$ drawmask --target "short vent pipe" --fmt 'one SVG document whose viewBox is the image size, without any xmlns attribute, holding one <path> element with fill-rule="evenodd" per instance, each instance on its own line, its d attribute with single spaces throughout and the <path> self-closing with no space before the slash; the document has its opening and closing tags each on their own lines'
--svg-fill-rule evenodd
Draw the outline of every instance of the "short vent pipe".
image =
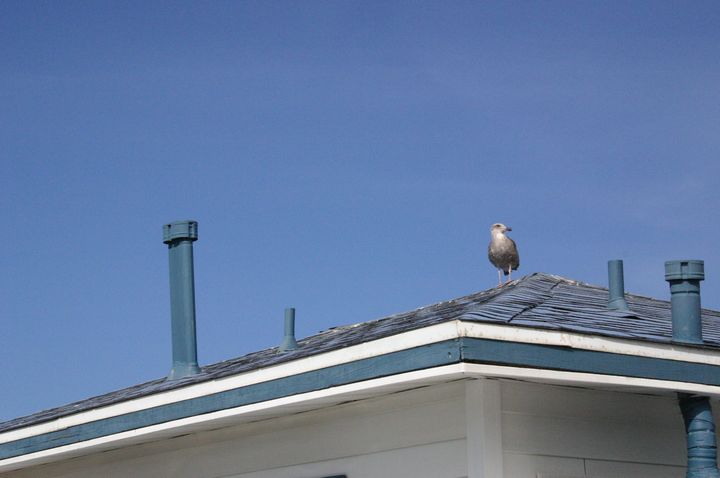
<svg viewBox="0 0 720 478">
<path fill-rule="evenodd" d="M 673 341 L 688 344 L 703 344 L 702 333 L 700 292 L 700 281 L 704 280 L 704 262 L 700 260 L 678 260 L 665 262 L 665 279 L 669 282 L 671 295 L 672 331 Z M 717 451 L 715 427 L 710 401 L 708 397 L 682 393 L 678 393 L 678 400 L 685 426 L 687 437 L 687 467 L 686 478 L 720 478 L 720 472 L 717 466 Z"/>
<path fill-rule="evenodd" d="M 172 343 L 172 369 L 167 379 L 175 380 L 200 373 L 197 358 L 196 327 L 195 320 L 194 268 L 193 261 L 193 242 L 198 239 L 198 225 L 196 221 L 187 220 L 166 224 L 163 228 L 163 242 L 168 245 L 169 257 Z"/>
<path fill-rule="evenodd" d="M 672 329 L 673 341 L 691 344 L 702 344 L 702 333 L 700 291 L 700 281 L 704 280 L 704 262 L 700 260 L 677 260 L 665 262 L 665 280 L 669 282 L 671 295 Z"/>
<path fill-rule="evenodd" d="M 609 293 L 608 308 L 620 311 L 629 311 L 628 305 L 625 298 L 623 263 L 623 260 L 610 260 L 608 263 L 608 285 Z"/>
<path fill-rule="evenodd" d="M 295 336 L 295 308 L 286 308 L 284 318 L 284 337 L 279 349 L 282 352 L 290 351 L 299 348 Z"/>
</svg>

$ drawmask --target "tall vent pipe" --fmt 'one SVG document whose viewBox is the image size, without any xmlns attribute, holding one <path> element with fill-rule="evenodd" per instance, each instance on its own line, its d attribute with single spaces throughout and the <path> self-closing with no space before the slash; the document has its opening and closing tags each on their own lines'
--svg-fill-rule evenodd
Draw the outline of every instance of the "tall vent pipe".
<svg viewBox="0 0 720 478">
<path fill-rule="evenodd" d="M 197 349 L 196 338 L 193 247 L 192 243 L 198 239 L 198 225 L 196 221 L 187 220 L 174 222 L 164 225 L 163 230 L 163 242 L 168 245 L 169 255 L 170 287 L 172 342 L 172 369 L 167 379 L 171 380 L 180 379 L 200 372 L 197 360 Z"/>
<path fill-rule="evenodd" d="M 700 260 L 677 260 L 665 262 L 665 279 L 670 283 L 673 337 L 673 341 L 690 344 L 702 344 L 702 333 L 700 291 L 700 281 L 704 280 L 704 262 Z M 688 459 L 687 478 L 720 478 L 720 472 L 717 466 L 717 451 L 715 426 L 709 397 L 680 393 L 678 399 L 684 421 L 687 438 Z"/>
<path fill-rule="evenodd" d="M 608 284 L 609 293 L 608 308 L 623 311 L 629 311 L 628 305 L 625 298 L 623 260 L 610 260 L 608 263 Z"/>
</svg>

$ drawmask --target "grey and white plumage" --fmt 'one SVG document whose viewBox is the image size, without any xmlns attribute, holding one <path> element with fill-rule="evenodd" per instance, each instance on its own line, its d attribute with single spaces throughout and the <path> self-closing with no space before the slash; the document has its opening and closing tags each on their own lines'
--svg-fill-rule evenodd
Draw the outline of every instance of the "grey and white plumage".
<svg viewBox="0 0 720 478">
<path fill-rule="evenodd" d="M 490 261 L 498 270 L 498 275 L 499 285 L 502 285 L 502 274 L 508 276 L 508 283 L 511 279 L 511 271 L 518 269 L 520 263 L 519 258 L 519 254 L 515 242 L 504 233 L 513 229 L 501 223 L 496 223 L 491 226 L 491 240 L 488 247 L 488 257 Z"/>
</svg>

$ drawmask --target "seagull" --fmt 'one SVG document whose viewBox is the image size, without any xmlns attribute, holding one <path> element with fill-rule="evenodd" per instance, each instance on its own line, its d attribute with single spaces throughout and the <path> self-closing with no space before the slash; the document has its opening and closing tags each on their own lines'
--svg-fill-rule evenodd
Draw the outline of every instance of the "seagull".
<svg viewBox="0 0 720 478">
<path fill-rule="evenodd" d="M 504 234 L 513 229 L 501 223 L 496 223 L 491 226 L 491 240 L 488 247 L 488 257 L 490 261 L 498 270 L 498 275 L 499 285 L 503 285 L 501 272 L 508 276 L 508 283 L 511 279 L 511 271 L 519 268 L 519 256 L 515 242 L 509 237 Z"/>
</svg>

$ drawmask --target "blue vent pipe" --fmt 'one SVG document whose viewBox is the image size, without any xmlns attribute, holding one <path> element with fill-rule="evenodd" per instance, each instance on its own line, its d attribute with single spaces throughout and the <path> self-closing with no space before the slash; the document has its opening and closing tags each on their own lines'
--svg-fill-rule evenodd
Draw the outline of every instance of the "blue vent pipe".
<svg viewBox="0 0 720 478">
<path fill-rule="evenodd" d="M 720 478 L 720 472 L 717 467 L 717 452 L 715 426 L 710 403 L 708 397 L 696 396 L 680 393 L 678 396 L 687 435 L 688 463 L 686 478 Z"/>
<path fill-rule="evenodd" d="M 628 305 L 625 298 L 623 260 L 610 260 L 608 263 L 608 285 L 609 293 L 608 308 L 623 311 L 629 311 Z"/>
<path fill-rule="evenodd" d="M 700 260 L 677 260 L 665 262 L 665 280 L 670 283 L 672 318 L 673 341 L 692 344 L 702 344 L 702 329 L 700 295 L 700 281 L 704 280 L 704 262 Z"/>
<path fill-rule="evenodd" d="M 192 243 L 198 239 L 197 229 L 198 225 L 196 221 L 179 221 L 164 225 L 163 230 L 163 242 L 168 245 L 169 257 L 172 342 L 172 353 L 173 363 L 168 379 L 175 380 L 200 373 L 197 357 L 195 314 L 193 247 Z"/>
<path fill-rule="evenodd" d="M 284 327 L 284 338 L 278 349 L 283 352 L 297 349 L 298 345 L 295 338 L 295 308 L 285 308 Z"/>
<path fill-rule="evenodd" d="M 672 332 L 674 341 L 689 344 L 703 344 L 702 333 L 700 292 L 700 281 L 704 280 L 704 262 L 700 260 L 677 260 L 665 262 L 665 280 L 669 282 L 671 294 Z M 684 422 L 687 436 L 688 464 L 686 478 L 720 478 L 720 472 L 717 466 L 717 451 L 715 427 L 711 405 L 708 397 L 679 393 L 678 399 Z"/>
</svg>

